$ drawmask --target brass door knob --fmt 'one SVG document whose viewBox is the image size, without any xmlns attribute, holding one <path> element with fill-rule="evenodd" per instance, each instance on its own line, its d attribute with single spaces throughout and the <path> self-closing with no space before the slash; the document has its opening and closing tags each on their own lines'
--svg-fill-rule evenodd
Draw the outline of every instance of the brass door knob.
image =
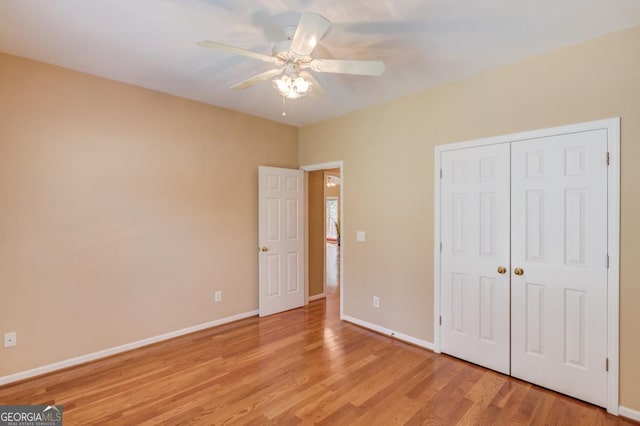
<svg viewBox="0 0 640 426">
<path fill-rule="evenodd" d="M 500 266 L 497 268 L 497 272 L 500 274 L 505 274 L 507 270 L 506 267 L 502 266 Z"/>
<path fill-rule="evenodd" d="M 524 274 L 524 270 L 523 269 L 518 267 L 519 268 L 515 268 L 514 273 L 516 275 L 520 276 Z"/>
<path fill-rule="evenodd" d="M 268 248 L 264 246 L 259 249 L 263 252 L 267 252 L 268 250 Z"/>
</svg>

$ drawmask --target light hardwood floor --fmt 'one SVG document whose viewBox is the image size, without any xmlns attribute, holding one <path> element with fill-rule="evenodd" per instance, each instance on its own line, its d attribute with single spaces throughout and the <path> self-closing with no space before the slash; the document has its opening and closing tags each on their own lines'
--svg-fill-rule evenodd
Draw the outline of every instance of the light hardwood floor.
<svg viewBox="0 0 640 426">
<path fill-rule="evenodd" d="M 328 425 L 457 424 L 563 424 L 570 425 L 637 424 L 609 415 L 602 409 L 447 356 L 438 355 L 338 320 L 337 294 L 330 294 L 327 301 L 318 300 L 303 308 L 261 319 L 251 318 L 178 338 L 16 384 L 0 387 L 0 404 L 63 404 L 64 425 L 213 424 L 265 425 L 324 424 Z"/>
</svg>

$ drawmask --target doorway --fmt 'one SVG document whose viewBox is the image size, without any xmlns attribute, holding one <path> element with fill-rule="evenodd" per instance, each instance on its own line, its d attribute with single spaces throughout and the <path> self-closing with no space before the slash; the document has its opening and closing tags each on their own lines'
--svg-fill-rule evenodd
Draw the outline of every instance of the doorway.
<svg viewBox="0 0 640 426">
<path fill-rule="evenodd" d="M 340 320 L 343 313 L 343 294 L 344 284 L 343 279 L 344 261 L 343 238 L 342 230 L 343 218 L 342 199 L 343 195 L 342 162 L 325 163 L 301 167 L 305 172 L 307 190 L 306 211 L 307 244 L 306 259 L 308 301 L 326 298 L 328 302 L 339 298 L 340 312 Z"/>
</svg>

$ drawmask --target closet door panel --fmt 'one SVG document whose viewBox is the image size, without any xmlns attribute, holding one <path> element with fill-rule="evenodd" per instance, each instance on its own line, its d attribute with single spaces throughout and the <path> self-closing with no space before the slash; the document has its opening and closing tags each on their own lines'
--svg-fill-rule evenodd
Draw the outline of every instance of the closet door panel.
<svg viewBox="0 0 640 426">
<path fill-rule="evenodd" d="M 606 405 L 607 378 L 606 374 L 607 326 L 607 168 L 606 160 L 607 138 L 605 129 L 516 142 L 512 144 L 511 210 L 512 262 L 511 288 L 512 308 L 511 370 L 514 376 L 598 405 Z"/>
<path fill-rule="evenodd" d="M 509 375 L 509 144 L 487 146 L 443 152 L 442 157 L 443 175 L 441 185 L 441 234 L 442 238 L 441 271 L 441 308 L 442 316 L 441 339 L 441 351 Z M 498 273 L 499 266 L 504 267 L 506 272 Z"/>
</svg>

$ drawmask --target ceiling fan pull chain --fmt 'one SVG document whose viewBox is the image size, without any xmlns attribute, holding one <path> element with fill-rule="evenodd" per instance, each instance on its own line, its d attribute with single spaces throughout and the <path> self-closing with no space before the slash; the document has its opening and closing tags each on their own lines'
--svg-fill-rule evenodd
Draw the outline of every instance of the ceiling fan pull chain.
<svg viewBox="0 0 640 426">
<path fill-rule="evenodd" d="M 285 107 L 285 103 L 286 97 L 284 96 L 282 96 L 282 116 L 285 117 L 286 115 Z"/>
</svg>

